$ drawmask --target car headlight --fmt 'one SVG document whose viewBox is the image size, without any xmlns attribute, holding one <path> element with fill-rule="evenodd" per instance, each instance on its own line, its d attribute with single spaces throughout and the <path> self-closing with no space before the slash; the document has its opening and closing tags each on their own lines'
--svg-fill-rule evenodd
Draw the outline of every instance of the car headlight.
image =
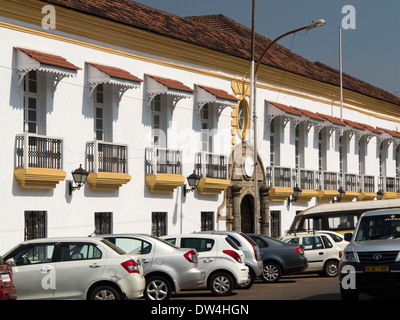
<svg viewBox="0 0 400 320">
<path fill-rule="evenodd" d="M 357 262 L 357 260 L 355 254 L 352 252 L 344 252 L 344 253 L 342 257 L 342 261 L 349 262 Z"/>
</svg>

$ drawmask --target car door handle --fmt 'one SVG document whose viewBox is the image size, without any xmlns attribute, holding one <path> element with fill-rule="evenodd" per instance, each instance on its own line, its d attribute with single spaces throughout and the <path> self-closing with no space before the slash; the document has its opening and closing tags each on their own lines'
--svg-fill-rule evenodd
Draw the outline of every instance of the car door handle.
<svg viewBox="0 0 400 320">
<path fill-rule="evenodd" d="M 323 252 L 319 252 L 319 255 L 323 255 L 325 253 Z"/>
<path fill-rule="evenodd" d="M 202 260 L 207 263 L 211 262 L 215 259 L 209 258 Z"/>
<path fill-rule="evenodd" d="M 151 261 L 148 259 L 142 259 L 142 263 L 145 263 L 143 264 L 148 263 Z"/>
<path fill-rule="evenodd" d="M 91 268 L 97 268 L 101 266 L 101 265 L 97 263 L 94 263 L 88 266 Z"/>
<path fill-rule="evenodd" d="M 41 272 L 44 273 L 48 273 L 54 269 L 52 266 L 45 266 L 41 268 Z"/>
</svg>

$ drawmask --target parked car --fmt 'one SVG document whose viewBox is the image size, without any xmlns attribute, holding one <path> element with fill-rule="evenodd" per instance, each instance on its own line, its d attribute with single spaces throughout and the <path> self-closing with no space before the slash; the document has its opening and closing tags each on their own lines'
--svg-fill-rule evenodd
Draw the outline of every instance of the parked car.
<svg viewBox="0 0 400 320">
<path fill-rule="evenodd" d="M 304 254 L 308 261 L 308 267 L 304 272 L 317 272 L 324 275 L 332 277 L 336 277 L 338 273 L 339 262 L 342 255 L 342 250 L 338 247 L 333 239 L 327 234 L 302 233 L 298 233 L 295 235 L 290 235 L 283 238 L 282 241 L 287 243 L 302 244 L 304 248 Z"/>
<path fill-rule="evenodd" d="M 330 236 L 336 243 L 336 244 L 341 248 L 342 252 L 349 243 L 349 241 L 346 241 L 344 238 L 344 234 L 338 233 L 331 231 L 320 230 L 315 232 L 317 234 L 329 234 Z"/>
<path fill-rule="evenodd" d="M 13 276 L 12 269 L 10 265 L 5 263 L 3 258 L 0 255 L 0 300 L 16 300 L 17 298 L 17 291 L 13 283 Z"/>
<path fill-rule="evenodd" d="M 145 298 L 149 300 L 168 300 L 173 292 L 178 293 L 182 290 L 187 289 L 192 289 L 203 285 L 205 280 L 205 271 L 198 268 L 198 253 L 194 250 L 182 249 L 164 240 L 150 235 L 140 234 L 114 234 L 112 235 L 103 235 L 101 236 L 121 248 L 128 253 L 140 254 L 142 258 L 143 271 L 146 279 L 146 287 L 144 293 Z"/>
<path fill-rule="evenodd" d="M 245 256 L 245 263 L 249 270 L 249 274 L 248 281 L 240 286 L 240 288 L 245 289 L 249 289 L 253 284 L 256 278 L 262 275 L 263 271 L 263 263 L 261 259 L 260 250 L 256 243 L 249 237 L 245 234 L 241 232 L 229 231 L 203 231 L 197 233 L 202 234 L 218 234 L 227 235 L 239 248 L 243 252 Z"/>
<path fill-rule="evenodd" d="M 304 255 L 304 249 L 302 245 L 298 245 L 289 244 L 273 238 L 258 234 L 247 234 L 258 246 L 260 249 L 261 258 L 263 262 L 263 271 L 261 278 L 263 281 L 269 283 L 278 282 L 282 275 L 286 275 L 298 273 L 305 271 L 309 265 L 306 258 Z"/>
<path fill-rule="evenodd" d="M 128 255 L 121 249 L 104 239 L 96 238 L 81 237 L 79 238 L 50 238 L 25 241 L 15 247 L 4 255 L 4 259 L 11 265 L 14 271 L 14 284 L 18 291 L 18 299 L 77 299 L 104 300 L 133 299 L 142 297 L 145 286 L 145 280 L 140 262 L 140 255 Z"/>
<path fill-rule="evenodd" d="M 400 270 L 399 254 L 400 250 L 400 209 L 385 209 L 370 211 L 365 213 L 360 217 L 359 222 L 353 234 L 349 233 L 344 236 L 350 243 L 346 248 L 340 264 L 340 271 L 339 280 L 341 296 L 343 300 L 355 300 L 359 298 L 359 294 L 363 293 L 371 295 L 382 295 L 396 293 L 400 293 L 400 284 L 399 280 Z"/>
<path fill-rule="evenodd" d="M 248 268 L 244 262 L 244 254 L 227 235 L 203 234 L 195 234 L 184 234 L 164 236 L 162 238 L 182 248 L 193 248 L 198 252 L 199 260 L 199 267 L 205 271 L 205 282 L 203 286 L 211 290 L 212 293 L 219 296 L 230 295 L 235 287 L 246 282 L 248 278 Z"/>
</svg>

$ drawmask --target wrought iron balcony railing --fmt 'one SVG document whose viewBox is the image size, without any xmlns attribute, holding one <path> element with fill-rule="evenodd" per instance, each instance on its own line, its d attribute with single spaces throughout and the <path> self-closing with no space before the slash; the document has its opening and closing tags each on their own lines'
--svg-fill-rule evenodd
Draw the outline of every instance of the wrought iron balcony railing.
<svg viewBox="0 0 400 320">
<path fill-rule="evenodd" d="M 210 178 L 223 179 L 227 179 L 228 173 L 228 169 L 227 156 L 205 152 L 200 152 L 196 154 L 195 169 L 196 167 L 196 174 L 202 177 Z"/>
<path fill-rule="evenodd" d="M 165 148 L 151 147 L 145 149 L 145 162 L 146 174 L 148 173 L 155 174 L 159 173 L 172 174 L 182 174 L 182 151 L 169 149 Z"/>
<path fill-rule="evenodd" d="M 16 136 L 15 155 L 16 155 L 15 164 L 16 168 L 30 168 L 62 169 L 63 145 L 63 140 L 60 138 L 54 138 L 32 134 L 24 133 L 26 134 L 20 134 Z"/>
<path fill-rule="evenodd" d="M 109 143 L 97 141 L 93 141 L 91 142 L 87 142 L 86 147 L 86 165 L 88 171 L 95 172 L 125 173 L 128 173 L 128 147 L 125 145 Z"/>
</svg>

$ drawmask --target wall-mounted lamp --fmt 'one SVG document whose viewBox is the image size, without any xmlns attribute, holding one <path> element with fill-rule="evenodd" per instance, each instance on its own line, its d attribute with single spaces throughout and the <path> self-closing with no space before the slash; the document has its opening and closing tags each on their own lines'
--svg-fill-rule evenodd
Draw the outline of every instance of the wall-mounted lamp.
<svg viewBox="0 0 400 320">
<path fill-rule="evenodd" d="M 384 195 L 383 191 L 380 189 L 377 193 L 377 200 L 382 200 Z"/>
<path fill-rule="evenodd" d="M 341 201 L 345 194 L 345 190 L 340 186 L 338 190 L 339 194 L 338 193 L 337 199 L 332 201 L 334 203 L 339 203 Z"/>
<path fill-rule="evenodd" d="M 76 184 L 75 188 L 70 180 L 69 185 L 69 195 L 71 196 L 73 191 L 75 190 L 79 190 L 86 182 L 89 172 L 88 172 L 82 168 L 81 164 L 80 167 L 72 172 L 72 176 L 75 184 Z"/>
<path fill-rule="evenodd" d="M 300 198 L 302 191 L 303 190 L 298 187 L 299 186 L 295 186 L 293 189 L 293 193 L 291 197 L 292 198 L 288 198 L 288 202 L 289 204 L 295 202 Z"/>
<path fill-rule="evenodd" d="M 194 191 L 194 190 L 197 186 L 200 181 L 201 177 L 196 174 L 194 170 L 193 173 L 187 177 L 187 179 L 190 189 L 187 188 L 185 183 L 183 186 L 183 194 L 186 198 L 186 193 Z"/>
</svg>

